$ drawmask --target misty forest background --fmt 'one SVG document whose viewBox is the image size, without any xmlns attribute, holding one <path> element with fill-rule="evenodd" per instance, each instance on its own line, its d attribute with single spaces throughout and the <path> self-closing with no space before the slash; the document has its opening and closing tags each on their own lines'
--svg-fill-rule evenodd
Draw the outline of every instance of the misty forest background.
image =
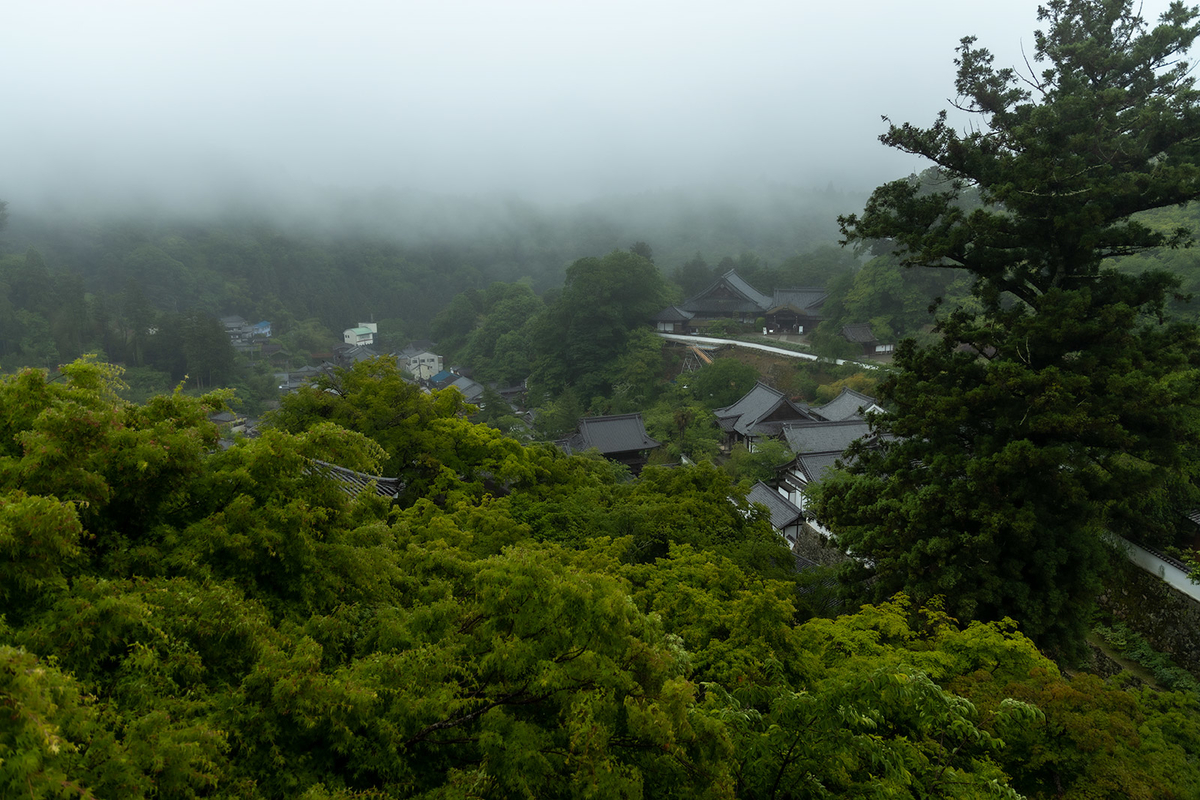
<svg viewBox="0 0 1200 800">
<path fill-rule="evenodd" d="M 861 207 L 866 195 L 829 186 L 822 189 L 780 185 L 639 194 L 559 207 L 541 206 L 514 198 L 476 198 L 390 193 L 345 197 L 275 216 L 239 210 L 204 218 L 173 214 L 9 208 L 6 228 L 0 231 L 0 373 L 34 365 L 48 369 L 89 352 L 126 366 L 133 400 L 168 390 L 187 377 L 193 389 L 235 385 L 251 411 L 260 411 L 275 389 L 268 365 L 237 364 L 216 319 L 231 314 L 272 322 L 273 338 L 286 348 L 284 366 L 300 367 L 340 340 L 340 331 L 361 321 L 379 322 L 378 351 L 398 350 L 413 339 L 433 339 L 450 362 L 482 370 L 487 379 L 514 382 L 528 376 L 537 347 L 497 373 L 491 348 L 467 348 L 469 335 L 517 283 L 521 320 L 494 321 L 481 337 L 534 336 L 518 324 L 555 302 L 570 263 L 639 245 L 648 247 L 673 303 L 691 295 L 731 267 L 763 293 L 776 287 L 821 286 L 831 292 L 814 345 L 829 356 L 853 356 L 857 349 L 838 339 L 842 324 L 869 321 L 880 341 L 922 334 L 932 322 L 928 305 L 939 296 L 950 306 L 970 302 L 968 279 L 951 270 L 904 269 L 886 253 L 838 248 L 836 216 Z M 1181 277 L 1187 298 L 1178 298 L 1172 312 L 1190 320 L 1200 316 L 1200 256 L 1193 250 L 1164 250 L 1116 261 L 1127 272 L 1159 267 Z M 1145 214 L 1153 226 L 1168 229 L 1197 220 L 1200 210 L 1171 208 Z"/>
<path fill-rule="evenodd" d="M 412 193 L 366 196 L 330 204 L 324 210 L 285 219 L 234 212 L 223 218 L 195 219 L 124 215 L 35 212 L 11 206 L 5 241 L 5 298 L 15 312 L 51 313 L 48 322 L 64 359 L 103 336 L 103 323 L 120 324 L 141 313 L 184 314 L 194 310 L 271 320 L 276 337 L 312 320 L 336 334 L 360 319 L 380 321 L 380 335 L 387 343 L 429 335 L 432 319 L 459 293 L 499 282 L 526 282 L 539 296 L 562 286 L 565 268 L 574 261 L 647 241 L 665 278 L 684 277 L 687 292 L 708 280 L 716 268 L 753 272 L 781 264 L 820 247 L 823 260 L 844 267 L 856 261 L 835 250 L 837 212 L 860 206 L 864 198 L 833 190 L 811 191 L 768 185 L 755 193 L 731 190 L 729 194 L 653 193 L 600 200 L 571 207 L 542 207 L 514 198 L 470 199 Z M 10 324 L 4 331 L 1 358 L 19 358 L 21 338 Z M 67 330 L 64 305 L 88 314 L 74 317 L 82 329 Z M 697 255 L 706 263 L 702 278 L 694 268 Z M 120 357 L 120 342 L 104 341 Z"/>
</svg>

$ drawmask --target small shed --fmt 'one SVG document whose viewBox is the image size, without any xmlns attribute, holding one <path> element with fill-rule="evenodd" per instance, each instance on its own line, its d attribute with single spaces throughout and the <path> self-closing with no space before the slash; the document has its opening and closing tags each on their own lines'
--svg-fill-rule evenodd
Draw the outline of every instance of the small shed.
<svg viewBox="0 0 1200 800">
<path fill-rule="evenodd" d="M 677 306 L 672 305 L 657 314 L 652 320 L 655 324 L 658 332 L 665 333 L 686 333 L 690 328 L 691 319 L 696 315 Z"/>
<path fill-rule="evenodd" d="M 865 356 L 879 356 L 890 355 L 895 349 L 894 343 L 886 343 L 877 339 L 869 323 L 853 323 L 843 326 L 841 333 L 844 339 L 849 342 L 861 346 Z"/>
</svg>

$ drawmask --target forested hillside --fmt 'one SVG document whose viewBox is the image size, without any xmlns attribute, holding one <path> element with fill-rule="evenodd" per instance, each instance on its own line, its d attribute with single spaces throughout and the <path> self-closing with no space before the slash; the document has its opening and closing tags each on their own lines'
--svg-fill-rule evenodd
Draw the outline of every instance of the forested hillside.
<svg viewBox="0 0 1200 800">
<path fill-rule="evenodd" d="M 17 350 L 30 326 L 99 325 L 132 318 L 141 302 L 157 312 L 184 314 L 192 311 L 270 320 L 283 331 L 310 319 L 335 332 L 361 319 L 387 320 L 394 336 L 424 337 L 432 317 L 462 291 L 484 289 L 493 282 L 527 280 L 538 294 L 561 285 L 566 266 L 582 257 L 602 255 L 643 241 L 652 243 L 658 265 L 668 275 L 699 253 L 716 265 L 723 259 L 752 252 L 752 258 L 773 264 L 835 240 L 837 211 L 862 201 L 840 193 L 765 186 L 753 191 L 728 189 L 722 194 L 663 193 L 562 208 L 541 208 L 514 199 L 489 201 L 431 196 L 373 195 L 324 204 L 319 215 L 278 218 L 261 211 L 193 218 L 185 214 L 126 216 L 119 210 L 81 214 L 11 207 L 8 229 L 4 233 L 3 296 L 12 309 L 38 315 L 17 323 L 13 314 L 0 336 L 0 360 Z M 73 330 L 56 339 L 63 359 L 76 356 L 83 332 Z"/>
</svg>

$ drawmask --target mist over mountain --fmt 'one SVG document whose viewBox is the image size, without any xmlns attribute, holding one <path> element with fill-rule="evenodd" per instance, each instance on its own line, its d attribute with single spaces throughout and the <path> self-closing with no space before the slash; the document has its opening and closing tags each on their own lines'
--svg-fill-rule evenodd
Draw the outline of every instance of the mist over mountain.
<svg viewBox="0 0 1200 800">
<path fill-rule="evenodd" d="M 837 239 L 836 215 L 860 210 L 866 193 L 840 191 L 831 184 L 821 188 L 764 183 L 750 185 L 701 186 L 600 197 L 581 203 L 534 202 L 511 194 L 454 195 L 416 190 L 381 189 L 370 192 L 297 193 L 271 200 L 251 192 L 222 206 L 214 202 L 180 208 L 148 201 L 143 205 L 33 206 L 10 205 L 10 222 L 0 244 L 12 253 L 35 247 L 64 269 L 86 257 L 62 251 L 87 247 L 86 240 L 102 228 L 123 227 L 151 235 L 162 231 L 220 227 L 235 230 L 264 225 L 292 236 L 323 241 L 364 238 L 419 248 L 442 246 L 480 249 L 481 267 L 491 278 L 508 280 L 562 266 L 579 257 L 602 254 L 643 240 L 653 247 L 659 267 L 668 271 L 699 253 L 714 263 L 749 251 L 768 261 L 778 261 Z M 519 264 L 495 271 L 488 268 L 486 259 L 528 261 L 530 271 L 522 274 Z"/>
<path fill-rule="evenodd" d="M 75 0 L 17 0 L 7 5 L 0 43 L 12 68 L 0 72 L 0 90 L 7 123 L 0 132 L 0 196 L 16 209 L 140 215 L 262 215 L 325 224 L 361 209 L 372 219 L 380 197 L 418 198 L 438 207 L 448 195 L 495 207 L 516 196 L 523 202 L 558 205 L 730 184 L 834 187 L 855 194 L 927 166 L 918 159 L 880 146 L 881 115 L 927 125 L 941 109 L 950 109 L 952 125 L 966 122 L 953 108 L 953 59 L 961 36 L 982 35 L 1001 64 L 1036 70 L 1031 32 L 1037 0 L 930 1 L 916 5 L 871 1 L 853 9 L 762 0 L 740 3 L 615 2 L 599 8 L 522 1 L 502 4 L 463 0 L 439 4 L 351 2 L 332 7 L 273 2 L 150 5 L 124 0 L 99 5 Z M 1142 15 L 1153 19 L 1168 3 L 1147 2 Z"/>
</svg>

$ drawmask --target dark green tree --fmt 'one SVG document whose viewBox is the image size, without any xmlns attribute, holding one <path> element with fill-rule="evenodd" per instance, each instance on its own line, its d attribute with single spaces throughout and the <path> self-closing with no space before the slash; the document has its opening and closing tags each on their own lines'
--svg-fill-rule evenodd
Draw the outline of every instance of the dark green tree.
<svg viewBox="0 0 1200 800">
<path fill-rule="evenodd" d="M 689 297 L 703 290 L 713 281 L 713 271 L 698 251 L 694 256 L 681 266 L 676 268 L 672 276 L 673 280 L 682 290 L 684 297 Z"/>
<path fill-rule="evenodd" d="M 694 397 L 709 408 L 718 408 L 731 405 L 753 388 L 759 376 L 757 369 L 753 366 L 733 358 L 718 358 L 711 363 L 702 367 L 684 378 Z"/>
<path fill-rule="evenodd" d="M 182 335 L 183 352 L 186 358 L 188 373 L 201 389 L 224 385 L 231 379 L 234 368 L 234 352 L 227 336 L 216 319 L 199 311 L 192 311 L 180 320 Z"/>
<path fill-rule="evenodd" d="M 629 252 L 634 254 L 640 256 L 653 263 L 654 261 L 653 251 L 650 245 L 644 241 L 639 240 L 629 247 Z"/>
<path fill-rule="evenodd" d="M 1183 474 L 1198 431 L 1195 327 L 1164 320 L 1164 303 L 1178 282 L 1165 273 L 1120 274 L 1104 263 L 1108 257 L 1191 242 L 1190 229 L 1154 230 L 1133 217 L 1137 212 L 1189 201 L 1200 192 L 1200 105 L 1184 55 L 1200 31 L 1197 11 L 1175 2 L 1152 29 L 1133 10 L 1130 0 L 1053 0 L 1040 10 L 1034 58 L 1046 68 L 1023 79 L 1012 69 L 994 69 L 992 55 L 966 37 L 957 51 L 959 106 L 979 119 L 966 135 L 954 131 L 943 112 L 931 128 L 892 125 L 881 141 L 934 162 L 943 183 L 932 188 L 917 180 L 899 180 L 876 189 L 862 214 L 839 219 L 847 242 L 889 241 L 904 265 L 965 268 L 973 277 L 980 313 L 959 309 L 939 321 L 940 342 L 923 348 L 909 342 L 897 350 L 897 372 L 879 388 L 892 411 L 877 427 L 895 438 L 881 449 L 861 452 L 847 476 L 825 482 L 816 509 L 876 577 L 873 590 L 885 597 L 903 586 L 920 599 L 943 594 L 956 617 L 984 619 L 1014 618 L 1038 641 L 1068 655 L 1080 644 L 1096 591 L 1105 530 L 1166 536 L 1172 503 L 1191 504 L 1194 490 Z M 977 192 L 978 202 L 960 202 L 966 192 Z"/>
<path fill-rule="evenodd" d="M 577 386 L 586 399 L 609 394 L 608 366 L 624 352 L 632 329 L 647 324 L 650 317 L 666 305 L 665 283 L 652 262 L 634 253 L 614 251 L 603 258 L 582 258 L 569 266 L 562 294 L 533 327 L 539 353 L 533 376 L 539 388 L 556 395 L 568 386 Z"/>
<path fill-rule="evenodd" d="M 483 302 L 474 319 L 468 318 L 458 321 L 470 334 L 456 358 L 476 369 L 476 377 L 481 380 L 494 380 L 509 384 L 517 383 L 528 376 L 531 368 L 531 348 L 529 328 L 533 320 L 545 306 L 526 283 L 505 284 L 496 282 L 483 293 Z"/>
</svg>

